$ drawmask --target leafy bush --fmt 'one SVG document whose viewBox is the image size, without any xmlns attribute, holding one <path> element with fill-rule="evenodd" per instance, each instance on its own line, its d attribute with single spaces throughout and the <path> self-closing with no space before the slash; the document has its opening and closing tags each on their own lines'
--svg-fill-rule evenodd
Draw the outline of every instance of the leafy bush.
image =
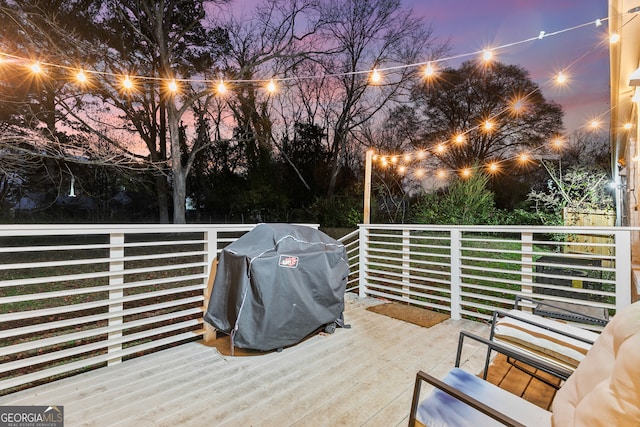
<svg viewBox="0 0 640 427">
<path fill-rule="evenodd" d="M 495 206 L 494 193 L 487 188 L 488 180 L 488 175 L 478 173 L 466 179 L 458 178 L 447 189 L 442 192 L 433 193 L 422 196 L 412 210 L 412 218 L 415 223 L 468 225 L 477 224 L 498 224 L 501 216 Z"/>
</svg>

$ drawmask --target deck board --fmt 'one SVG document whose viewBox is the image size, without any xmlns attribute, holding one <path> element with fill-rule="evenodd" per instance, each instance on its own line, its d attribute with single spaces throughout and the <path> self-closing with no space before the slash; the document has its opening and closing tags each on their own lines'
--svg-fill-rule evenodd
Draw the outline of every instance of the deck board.
<svg viewBox="0 0 640 427">
<path fill-rule="evenodd" d="M 339 329 L 332 335 L 317 335 L 282 351 L 243 357 L 229 357 L 202 343 L 191 343 L 5 396 L 0 397 L 0 405 L 64 405 L 66 426 L 200 426 L 205 425 L 228 426 L 249 425 L 272 426 L 339 426 L 343 425 L 390 426 L 407 424 L 415 373 L 421 369 L 441 377 L 453 366 L 459 331 L 463 329 L 480 334 L 487 334 L 487 325 L 465 320 L 447 320 L 428 329 L 368 311 L 366 307 L 379 301 L 350 296 L 346 301 L 345 320 L 352 325 L 352 329 Z M 469 346 L 465 351 L 464 367 L 478 373 L 485 354 L 479 347 Z"/>
</svg>

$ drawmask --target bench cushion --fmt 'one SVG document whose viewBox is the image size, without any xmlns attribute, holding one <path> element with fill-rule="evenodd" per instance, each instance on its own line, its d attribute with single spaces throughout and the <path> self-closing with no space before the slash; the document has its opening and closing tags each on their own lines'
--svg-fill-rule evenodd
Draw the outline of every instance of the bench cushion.
<svg viewBox="0 0 640 427">
<path fill-rule="evenodd" d="M 462 392 L 486 404 L 520 422 L 541 427 L 550 426 L 551 413 L 517 396 L 459 368 L 453 368 L 442 381 Z M 494 426 L 502 426 L 502 424 L 456 399 L 439 389 L 435 389 L 419 406 L 417 412 L 417 420 L 427 426 L 457 426 L 461 427 Z"/>
<path fill-rule="evenodd" d="M 517 319 L 510 316 L 534 322 L 540 325 L 560 330 L 593 342 L 598 338 L 599 334 L 594 332 L 518 310 L 512 310 L 508 312 L 509 316 L 501 318 L 496 324 L 494 339 L 525 349 L 530 352 L 574 369 L 585 357 L 592 344 L 575 339 Z"/>
<path fill-rule="evenodd" d="M 613 317 L 576 371 L 557 393 L 552 405 L 554 427 L 597 427 L 612 426 L 635 427 L 640 426 L 640 301 L 619 311 Z"/>
</svg>

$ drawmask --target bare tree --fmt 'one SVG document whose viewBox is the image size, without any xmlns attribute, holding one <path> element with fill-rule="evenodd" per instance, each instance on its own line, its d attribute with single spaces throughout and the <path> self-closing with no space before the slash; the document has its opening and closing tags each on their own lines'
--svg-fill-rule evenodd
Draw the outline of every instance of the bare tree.
<svg viewBox="0 0 640 427">
<path fill-rule="evenodd" d="M 446 45 L 436 45 L 430 28 L 409 9 L 403 8 L 398 0 L 330 0 L 318 2 L 316 11 L 322 41 L 327 53 L 316 59 L 324 74 L 336 76 L 323 81 L 322 96 L 317 105 L 321 123 L 328 129 L 331 158 L 331 168 L 328 187 L 328 197 L 333 195 L 339 170 L 347 155 L 348 144 L 361 127 L 394 102 L 406 99 L 412 78 L 419 71 L 415 68 L 400 66 L 438 57 L 447 49 Z M 368 70 L 379 69 L 382 74 L 380 83 L 372 83 Z M 315 106 L 308 111 L 315 111 Z"/>
</svg>

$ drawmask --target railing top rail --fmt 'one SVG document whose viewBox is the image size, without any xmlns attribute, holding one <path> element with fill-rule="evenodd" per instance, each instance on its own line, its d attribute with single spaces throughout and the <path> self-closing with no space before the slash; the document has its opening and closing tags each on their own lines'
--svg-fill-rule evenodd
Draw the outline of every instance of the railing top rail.
<svg viewBox="0 0 640 427">
<path fill-rule="evenodd" d="M 515 225 L 502 225 L 498 226 L 486 225 L 448 225 L 426 224 L 359 224 L 358 228 L 381 229 L 386 229 L 393 230 L 402 229 L 423 230 L 427 231 L 432 230 L 457 230 L 479 232 L 520 232 L 524 231 L 538 233 L 561 233 L 570 234 L 596 232 L 597 233 L 612 233 L 619 232 L 640 231 L 640 227 L 622 227 L 600 226 L 537 226 Z"/>
<path fill-rule="evenodd" d="M 193 232 L 216 231 L 228 232 L 239 231 L 247 231 L 254 228 L 257 224 L 5 224 L 0 226 L 0 236 L 25 236 L 42 235 L 43 232 L 52 235 L 95 234 L 119 232 L 130 233 L 150 233 Z M 318 228 L 319 224 L 300 224 L 314 228 Z"/>
</svg>

